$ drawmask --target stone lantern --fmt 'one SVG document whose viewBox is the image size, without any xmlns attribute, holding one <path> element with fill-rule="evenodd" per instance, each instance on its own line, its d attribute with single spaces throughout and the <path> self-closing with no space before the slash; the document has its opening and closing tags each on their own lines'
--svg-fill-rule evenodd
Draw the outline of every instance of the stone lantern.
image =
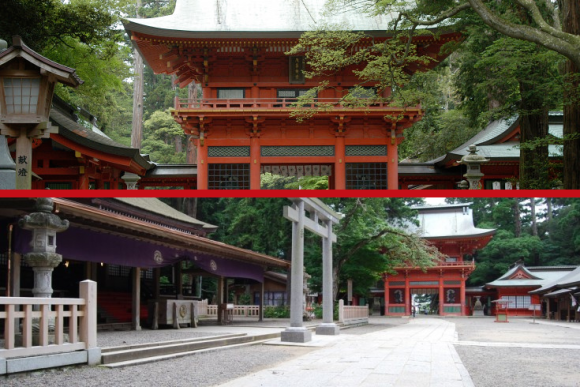
<svg viewBox="0 0 580 387">
<path fill-rule="evenodd" d="M 482 156 L 475 154 L 477 153 L 477 149 L 475 145 L 470 145 L 468 149 L 469 154 L 462 157 L 458 163 L 466 165 L 468 171 L 463 175 L 467 180 L 469 184 L 469 189 L 473 190 L 476 189 L 480 189 L 481 179 L 484 175 L 481 172 L 481 164 L 488 162 L 490 160 Z"/>
<path fill-rule="evenodd" d="M 24 229 L 32 230 L 32 238 L 31 243 L 32 251 L 24 255 L 25 262 L 34 270 L 34 287 L 32 291 L 34 297 L 39 297 L 50 298 L 53 292 L 52 285 L 52 272 L 55 267 L 59 265 L 62 260 L 62 255 L 56 253 L 56 233 L 64 231 L 70 226 L 68 220 L 62 220 L 56 215 L 52 213 L 53 207 L 53 201 L 49 198 L 38 198 L 36 204 L 36 212 L 26 215 L 19 220 L 19 226 Z"/>
<path fill-rule="evenodd" d="M 32 50 L 24 44 L 19 36 L 13 36 L 13 46 L 6 49 L 5 41 L 0 41 L 0 135 L 16 138 L 16 189 L 31 189 L 32 161 L 32 140 L 38 138 L 48 138 L 52 130 L 49 117 L 55 85 L 59 82 L 72 87 L 78 87 L 83 81 L 77 76 L 74 69 L 56 63 L 44 57 Z"/>
</svg>

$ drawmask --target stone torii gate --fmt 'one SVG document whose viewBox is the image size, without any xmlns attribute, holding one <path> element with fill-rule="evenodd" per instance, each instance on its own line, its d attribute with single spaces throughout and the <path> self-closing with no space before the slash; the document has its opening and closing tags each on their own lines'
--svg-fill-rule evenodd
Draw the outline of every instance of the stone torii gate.
<svg viewBox="0 0 580 387">
<path fill-rule="evenodd" d="M 312 340 L 311 332 L 303 326 L 303 297 L 304 279 L 303 273 L 304 267 L 303 257 L 304 249 L 304 228 L 322 237 L 323 265 L 323 322 L 316 330 L 316 334 L 327 335 L 339 335 L 339 327 L 333 322 L 332 277 L 332 245 L 336 240 L 336 236 L 332 231 L 333 224 L 338 224 L 342 215 L 335 212 L 317 198 L 290 198 L 294 206 L 284 206 L 284 217 L 293 222 L 292 233 L 291 299 L 290 318 L 290 327 L 281 333 L 281 342 L 307 342 Z M 306 217 L 306 212 L 310 213 L 310 218 Z"/>
</svg>

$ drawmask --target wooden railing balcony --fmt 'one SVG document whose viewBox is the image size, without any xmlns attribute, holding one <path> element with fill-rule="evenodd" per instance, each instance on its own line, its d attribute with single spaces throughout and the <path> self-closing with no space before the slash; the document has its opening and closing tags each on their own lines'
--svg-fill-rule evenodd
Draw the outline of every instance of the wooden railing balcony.
<svg viewBox="0 0 580 387">
<path fill-rule="evenodd" d="M 435 262 L 433 266 L 429 267 L 430 268 L 453 267 L 459 267 L 475 269 L 475 263 L 472 259 L 472 261 L 459 261 L 451 262 L 441 261 Z M 396 270 L 413 269 L 417 269 L 420 267 L 408 266 L 399 266 L 401 267 L 397 267 L 393 268 Z"/>
<path fill-rule="evenodd" d="M 175 97 L 175 110 L 194 109 L 206 110 L 211 109 L 291 109 L 296 108 L 295 104 L 298 100 L 295 98 L 255 98 L 233 99 L 206 98 L 194 100 L 190 99 L 182 99 Z M 301 107 L 306 108 L 315 108 L 322 105 L 329 106 L 336 108 L 345 108 L 340 98 L 317 98 L 310 104 L 302 104 Z M 401 110 L 401 108 L 390 108 L 388 101 L 378 100 L 358 109 L 383 109 Z"/>
<path fill-rule="evenodd" d="M 475 268 L 475 263 L 472 259 L 472 261 L 460 261 L 452 262 L 440 261 L 436 263 L 436 266 L 451 267 L 471 267 Z"/>
</svg>

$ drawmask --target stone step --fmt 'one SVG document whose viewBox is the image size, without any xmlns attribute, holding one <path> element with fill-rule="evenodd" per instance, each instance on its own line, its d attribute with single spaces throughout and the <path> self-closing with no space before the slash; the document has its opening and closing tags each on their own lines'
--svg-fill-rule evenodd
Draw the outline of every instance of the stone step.
<svg viewBox="0 0 580 387">
<path fill-rule="evenodd" d="M 101 353 L 106 353 L 127 351 L 131 350 L 147 348 L 152 348 L 158 346 L 162 346 L 180 344 L 203 341 L 207 341 L 214 340 L 220 338 L 226 338 L 239 337 L 246 336 L 246 333 L 234 333 L 230 334 L 226 334 L 217 336 L 206 336 L 187 339 L 176 340 L 172 340 L 156 342 L 138 344 L 118 346 L 112 347 L 107 347 L 101 348 Z"/>
<path fill-rule="evenodd" d="M 200 338 L 183 341 L 173 342 L 152 343 L 133 346 L 130 348 L 125 347 L 107 348 L 102 349 L 101 364 L 105 366 L 118 363 L 129 362 L 133 362 L 140 359 L 151 359 L 150 361 L 160 360 L 165 357 L 171 357 L 180 354 L 190 354 L 200 350 L 204 350 L 209 348 L 224 347 L 240 344 L 251 343 L 280 337 L 280 332 L 264 334 L 251 336 L 244 334 L 239 334 L 227 335 L 211 338 Z"/>
<path fill-rule="evenodd" d="M 157 361 L 168 360 L 186 356 L 188 356 L 208 352 L 223 350 L 231 348 L 239 347 L 243 346 L 256 345 L 270 340 L 273 338 L 265 338 L 267 339 L 253 341 L 239 344 L 235 344 L 227 346 L 220 346 L 186 352 L 182 352 L 166 355 L 156 356 L 136 359 L 113 363 L 105 364 L 101 364 L 102 367 L 111 368 L 119 368 L 155 362 Z"/>
</svg>

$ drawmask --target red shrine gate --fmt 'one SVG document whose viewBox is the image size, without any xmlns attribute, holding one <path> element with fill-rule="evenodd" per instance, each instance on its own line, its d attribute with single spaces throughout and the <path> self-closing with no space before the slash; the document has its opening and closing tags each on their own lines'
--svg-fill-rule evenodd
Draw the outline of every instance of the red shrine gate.
<svg viewBox="0 0 580 387">
<path fill-rule="evenodd" d="M 304 57 L 284 55 L 297 43 L 302 32 L 310 29 L 304 15 L 316 18 L 316 12 L 323 2 L 316 0 L 304 0 L 298 10 L 281 1 L 252 1 L 240 0 L 226 4 L 210 4 L 195 0 L 187 2 L 178 0 L 174 15 L 151 19 L 131 19 L 124 24 L 134 44 L 155 73 L 174 74 L 181 88 L 194 80 L 203 86 L 202 99 L 184 101 L 177 99 L 172 114 L 197 147 L 197 189 L 260 189 L 261 174 L 265 172 L 293 176 L 328 176 L 330 189 L 398 189 L 398 144 L 403 140 L 403 131 L 421 118 L 421 107 L 402 109 L 379 103 L 368 108 L 344 108 L 338 100 L 359 82 L 353 72 L 354 66 L 327 78 L 330 88 L 317 95 L 317 101 L 332 104 L 332 110 L 300 123 L 290 116 L 292 109 L 289 105 L 310 88 L 316 86 L 321 79 L 306 80 L 302 72 L 306 66 Z M 459 33 L 444 33 L 436 37 L 431 35 L 415 38 L 419 55 L 427 55 L 437 60 L 420 70 L 417 64 L 410 64 L 406 69 L 409 73 L 430 68 L 446 56 L 439 53 L 441 45 L 460 38 Z M 372 33 L 374 42 L 388 39 L 385 23 L 378 25 L 374 19 L 359 14 L 351 18 L 360 29 Z M 361 46 L 372 43 L 369 37 Z M 262 8 L 271 10 L 267 15 Z M 246 14 L 254 16 L 245 19 Z"/>
<path fill-rule="evenodd" d="M 396 267 L 397 275 L 383 274 L 385 315 L 410 315 L 412 310 L 412 294 L 423 294 L 438 295 L 431 306 L 436 308 L 432 311 L 439 315 L 467 315 L 465 289 L 465 283 L 475 268 L 475 260 L 464 260 L 464 255 L 472 255 L 477 250 L 485 247 L 495 233 L 494 229 L 482 229 L 474 227 L 472 211 L 469 207 L 471 203 L 463 203 L 433 206 L 415 207 L 418 212 L 419 225 L 409 225 L 409 231 L 416 233 L 434 245 L 442 253 L 443 258 L 430 267 L 423 269 L 416 267 Z"/>
</svg>

